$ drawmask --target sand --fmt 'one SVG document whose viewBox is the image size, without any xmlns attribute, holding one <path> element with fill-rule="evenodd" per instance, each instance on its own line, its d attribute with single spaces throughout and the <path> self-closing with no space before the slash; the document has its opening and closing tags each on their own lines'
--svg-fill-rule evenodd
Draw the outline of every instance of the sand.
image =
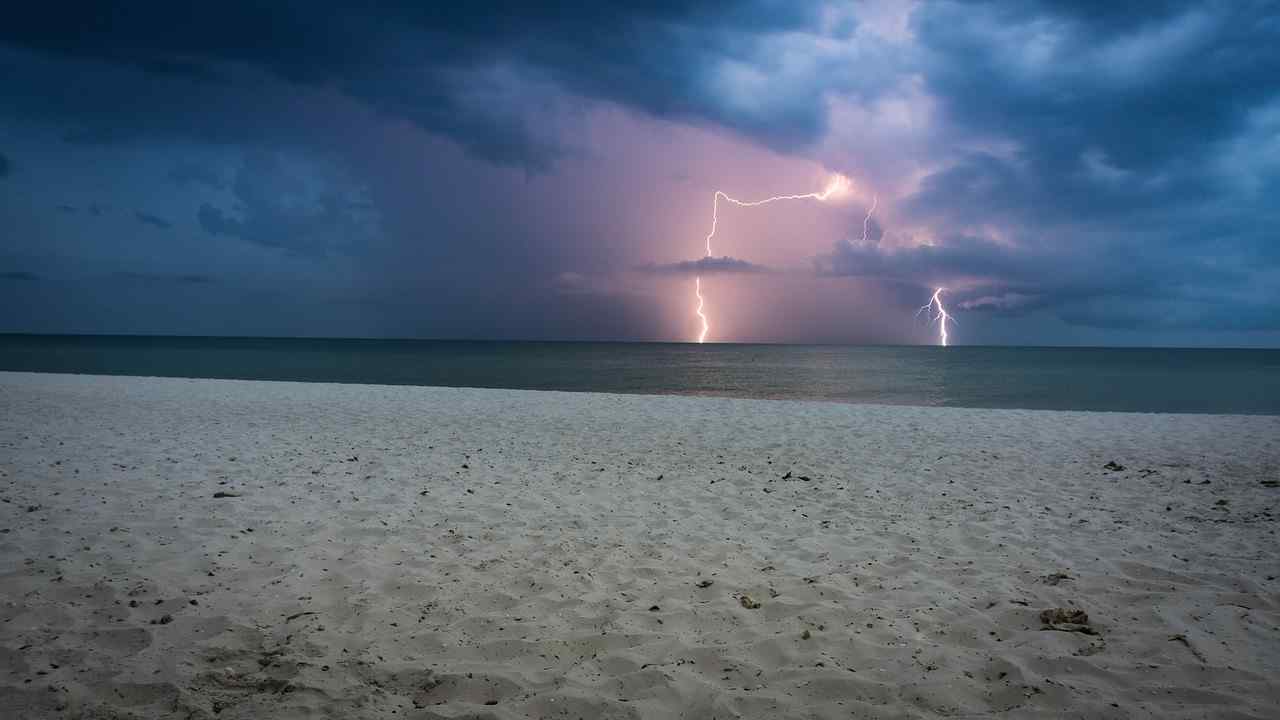
<svg viewBox="0 0 1280 720">
<path fill-rule="evenodd" d="M 1152 717 L 1274 718 L 1280 703 L 1280 487 L 1280 417 L 1060 413 L 515 391 L 0 373 L 0 718 L 679 718 Z M 1084 609 L 1089 623 L 1045 628 L 1041 611 Z"/>
</svg>

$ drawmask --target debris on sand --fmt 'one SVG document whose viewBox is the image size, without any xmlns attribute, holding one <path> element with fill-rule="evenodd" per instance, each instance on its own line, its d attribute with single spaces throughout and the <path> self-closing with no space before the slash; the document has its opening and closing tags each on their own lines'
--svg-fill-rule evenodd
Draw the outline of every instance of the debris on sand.
<svg viewBox="0 0 1280 720">
<path fill-rule="evenodd" d="M 1184 634 L 1179 633 L 1174 635 L 1169 638 L 1169 642 L 1179 642 L 1186 646 L 1197 659 L 1202 663 L 1207 663 L 1206 659 L 1201 653 L 1189 640 Z"/>
<path fill-rule="evenodd" d="M 742 606 L 747 609 L 758 609 L 762 607 L 762 604 L 751 596 L 747 594 L 740 595 L 739 601 Z"/>
<path fill-rule="evenodd" d="M 709 579 L 705 579 L 696 583 L 696 587 L 703 589 L 707 588 L 713 585 L 713 581 Z"/>
<path fill-rule="evenodd" d="M 1066 573 L 1062 572 L 1055 572 L 1041 577 L 1040 580 L 1045 584 L 1053 586 L 1059 585 L 1062 581 L 1069 580 L 1073 580 L 1074 578 Z"/>
<path fill-rule="evenodd" d="M 1125 466 L 1122 465 L 1114 461 L 1108 461 L 1103 467 L 1103 469 L 1113 472 L 1117 472 L 1125 470 Z"/>
<path fill-rule="evenodd" d="M 218 491 L 213 494 L 213 498 L 217 499 L 226 498 L 231 498 L 240 497 L 242 493 L 230 491 Z"/>
<path fill-rule="evenodd" d="M 1089 617 L 1084 610 L 1076 608 L 1052 608 L 1041 611 L 1040 620 L 1044 625 L 1043 630 L 1053 630 L 1067 632 L 1078 632 L 1090 635 L 1096 635 L 1098 631 L 1089 625 Z"/>
<path fill-rule="evenodd" d="M 1052 608 L 1041 611 L 1040 620 L 1046 624 L 1072 623 L 1075 624 L 1089 624 L 1089 619 L 1086 611 L 1078 608 Z"/>
<path fill-rule="evenodd" d="M 1101 640 L 1096 641 L 1092 641 L 1086 646 L 1074 652 L 1073 655 L 1080 656 L 1091 656 L 1105 651 L 1106 647 L 1105 641 Z"/>
</svg>

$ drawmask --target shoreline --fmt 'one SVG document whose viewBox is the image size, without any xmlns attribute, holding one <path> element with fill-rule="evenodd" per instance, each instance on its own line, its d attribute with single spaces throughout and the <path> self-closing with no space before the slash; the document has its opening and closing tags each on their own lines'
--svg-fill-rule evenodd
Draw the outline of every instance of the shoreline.
<svg viewBox="0 0 1280 720">
<path fill-rule="evenodd" d="M 0 372 L 0 700 L 15 717 L 298 717 L 322 715 L 381 718 L 666 717 L 924 717 L 1011 714 L 1020 717 L 1267 717 L 1280 698 L 1280 553 L 1274 540 L 1280 502 L 1280 416 L 987 409 L 670 395 Z M 1043 627 L 1039 613 L 1052 607 L 1085 609 L 1088 630 Z"/>
<path fill-rule="evenodd" d="M 411 388 L 423 390 L 562 394 L 627 398 L 663 398 L 697 400 L 724 400 L 773 403 L 803 403 L 884 409 L 901 408 L 905 409 L 1035 413 L 1059 413 L 1067 415 L 1108 415 L 1263 418 L 1280 418 L 1280 412 L 1261 411 L 1228 413 L 1200 411 L 1160 411 L 1093 409 L 1061 409 L 1026 407 L 1004 407 L 906 404 L 862 401 L 857 400 L 780 397 L 750 397 L 731 395 L 684 393 L 659 393 L 586 390 L 540 389 L 488 386 L 436 385 L 354 382 L 323 380 L 294 380 L 158 375 L 113 374 L 26 370 L 0 370 L 0 383 L 5 376 L 59 376 L 104 379 L 131 379 L 188 382 L 222 382 L 370 388 Z"/>
</svg>

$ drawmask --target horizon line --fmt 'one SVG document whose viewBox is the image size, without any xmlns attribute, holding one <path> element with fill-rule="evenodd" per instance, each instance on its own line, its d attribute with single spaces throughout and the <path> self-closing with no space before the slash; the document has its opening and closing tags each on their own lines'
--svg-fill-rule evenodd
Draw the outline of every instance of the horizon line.
<svg viewBox="0 0 1280 720">
<path fill-rule="evenodd" d="M 106 338 L 131 339 L 226 340 L 401 342 L 483 343 L 564 344 L 686 345 L 713 348 L 717 346 L 839 347 L 854 348 L 933 348 L 938 350 L 971 349 L 1003 349 L 1148 350 L 1235 350 L 1278 351 L 1280 346 L 1230 346 L 1122 345 L 1051 345 L 1029 344 L 953 344 L 944 347 L 933 343 L 875 343 L 752 341 L 720 341 L 705 343 L 683 340 L 589 339 L 472 338 L 458 337 L 398 337 L 299 335 L 220 335 L 153 333 L 76 333 L 0 332 L 0 338 L 24 337 L 33 338 Z"/>
</svg>

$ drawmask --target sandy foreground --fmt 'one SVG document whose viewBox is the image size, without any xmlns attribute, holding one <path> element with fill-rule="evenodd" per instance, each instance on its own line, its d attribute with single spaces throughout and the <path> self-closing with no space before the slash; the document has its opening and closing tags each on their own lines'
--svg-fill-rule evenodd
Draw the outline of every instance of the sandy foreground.
<svg viewBox="0 0 1280 720">
<path fill-rule="evenodd" d="M 999 411 L 515 391 L 0 373 L 0 717 L 169 718 L 541 718 L 1276 717 L 1280 702 L 1280 418 Z M 1089 622 L 1046 628 L 1039 615 L 1047 608 L 1084 609 Z"/>
</svg>

